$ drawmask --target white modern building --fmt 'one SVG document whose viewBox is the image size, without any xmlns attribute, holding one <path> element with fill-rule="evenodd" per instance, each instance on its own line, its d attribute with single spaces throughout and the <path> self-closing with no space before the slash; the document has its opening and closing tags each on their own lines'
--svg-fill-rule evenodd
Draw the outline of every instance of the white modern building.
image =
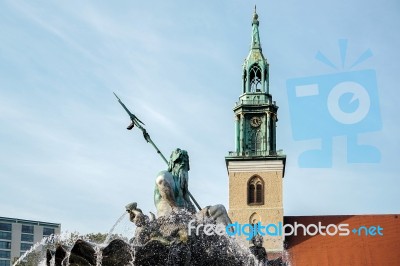
<svg viewBox="0 0 400 266">
<path fill-rule="evenodd" d="M 15 218 L 0 217 L 0 266 L 9 266 L 18 258 L 28 250 L 36 243 L 41 241 L 43 238 L 53 234 L 59 234 L 61 229 L 61 224 L 44 222 L 38 221 L 26 220 Z"/>
</svg>

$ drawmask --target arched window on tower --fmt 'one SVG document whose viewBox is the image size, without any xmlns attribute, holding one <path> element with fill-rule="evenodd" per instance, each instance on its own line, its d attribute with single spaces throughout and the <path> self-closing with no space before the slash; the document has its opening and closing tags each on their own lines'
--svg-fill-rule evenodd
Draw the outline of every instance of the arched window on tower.
<svg viewBox="0 0 400 266">
<path fill-rule="evenodd" d="M 256 212 L 254 212 L 249 218 L 249 224 L 255 225 L 256 224 L 259 222 L 261 222 L 261 216 Z"/>
<path fill-rule="evenodd" d="M 258 176 L 253 176 L 248 182 L 248 186 L 247 190 L 248 194 L 248 204 L 251 205 L 260 205 L 264 204 L 264 183 L 262 179 Z"/>
<path fill-rule="evenodd" d="M 260 130 L 253 130 L 252 134 L 251 135 L 251 151 L 257 153 L 255 152 L 260 152 L 262 149 L 261 145 L 262 143 L 261 138 L 261 134 Z"/>
<path fill-rule="evenodd" d="M 250 92 L 261 92 L 261 88 L 262 74 L 260 67 L 256 64 L 252 66 L 249 72 L 250 76 Z"/>
<path fill-rule="evenodd" d="M 255 188 L 254 184 L 250 184 L 248 188 L 248 202 L 250 203 L 254 203 L 255 201 Z"/>
</svg>

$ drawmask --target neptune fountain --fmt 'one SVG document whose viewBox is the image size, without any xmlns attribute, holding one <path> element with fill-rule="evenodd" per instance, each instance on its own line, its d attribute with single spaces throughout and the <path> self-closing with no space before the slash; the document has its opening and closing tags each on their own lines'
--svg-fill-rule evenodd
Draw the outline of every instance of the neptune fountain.
<svg viewBox="0 0 400 266">
<path fill-rule="evenodd" d="M 157 211 L 157 216 L 151 213 L 147 215 L 139 208 L 136 202 L 130 203 L 125 207 L 130 219 L 136 226 L 134 236 L 127 242 L 121 239 L 114 239 L 107 246 L 99 248 L 90 242 L 79 239 L 74 244 L 72 249 L 58 244 L 55 251 L 48 250 L 47 265 L 54 261 L 54 266 L 68 265 L 72 266 L 109 265 L 197 265 L 254 265 L 255 259 L 250 250 L 226 234 L 217 234 L 209 235 L 204 231 L 190 232 L 188 226 L 189 222 L 194 228 L 199 224 L 211 225 L 215 228 L 218 224 L 224 228 L 231 222 L 223 205 L 209 206 L 196 211 L 188 195 L 188 183 L 189 157 L 186 151 L 177 149 L 172 152 L 168 166 L 168 170 L 160 172 L 156 177 L 154 193 L 154 200 Z"/>
<path fill-rule="evenodd" d="M 225 230 L 231 222 L 224 206 L 220 204 L 201 208 L 189 191 L 189 157 L 187 151 L 180 149 L 176 149 L 172 152 L 169 161 L 165 158 L 151 139 L 142 122 L 126 108 L 119 98 L 115 95 L 119 102 L 129 115 L 132 122 L 127 129 L 131 130 L 135 126 L 141 130 L 146 141 L 152 145 L 167 164 L 167 169 L 157 174 L 154 189 L 154 203 L 157 211 L 156 215 L 150 212 L 148 216 L 139 208 L 136 202 L 129 203 L 125 208 L 130 220 L 137 227 L 131 240 L 119 238 L 109 241 L 109 236 L 101 246 L 85 239 L 78 239 L 71 244 L 57 239 L 47 246 L 46 258 L 42 259 L 41 265 L 53 266 L 120 266 L 133 265 L 137 266 L 178 265 L 186 266 L 193 265 L 282 265 L 281 261 L 268 261 L 260 240 L 257 236 L 252 241 L 254 246 L 249 249 Z M 22 256 L 14 265 L 24 260 Z M 197 230 L 203 225 L 203 230 Z"/>
</svg>

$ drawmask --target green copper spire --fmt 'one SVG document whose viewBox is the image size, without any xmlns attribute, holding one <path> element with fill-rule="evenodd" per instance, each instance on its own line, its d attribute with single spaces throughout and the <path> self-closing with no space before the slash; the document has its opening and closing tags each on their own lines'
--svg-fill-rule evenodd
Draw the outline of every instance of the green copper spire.
<svg viewBox="0 0 400 266">
<path fill-rule="evenodd" d="M 252 25 L 252 36 L 251 49 L 260 49 L 260 51 L 262 50 L 260 41 L 259 32 L 258 25 L 259 27 L 258 15 L 256 12 L 256 6 L 255 6 L 253 18 Z"/>
<path fill-rule="evenodd" d="M 267 61 L 264 57 L 262 51 L 259 33 L 259 26 L 258 15 L 256 12 L 256 7 L 255 7 L 253 16 L 252 25 L 252 34 L 250 50 L 248 55 L 244 62 L 243 67 L 243 93 L 251 93 L 255 92 L 262 93 L 260 92 L 269 93 L 269 76 L 268 65 Z"/>
<path fill-rule="evenodd" d="M 234 109 L 236 121 L 236 133 L 235 142 L 236 150 L 229 155 L 231 156 L 242 157 L 246 157 L 250 156 L 255 157 L 276 156 L 276 122 L 278 121 L 277 114 L 278 107 L 272 99 L 272 96 L 269 91 L 269 65 L 262 52 L 260 39 L 258 15 L 255 8 L 252 20 L 252 34 L 250 51 L 243 64 L 242 87 L 242 93 Z"/>
</svg>

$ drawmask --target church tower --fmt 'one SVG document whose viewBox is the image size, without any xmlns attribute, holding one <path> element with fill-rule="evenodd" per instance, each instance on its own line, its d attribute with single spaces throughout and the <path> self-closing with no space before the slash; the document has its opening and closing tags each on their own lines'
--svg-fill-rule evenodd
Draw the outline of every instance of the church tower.
<svg viewBox="0 0 400 266">
<path fill-rule="evenodd" d="M 235 150 L 225 158 L 229 177 L 229 215 L 233 223 L 246 224 L 256 224 L 260 221 L 262 225 L 284 223 L 283 222 L 282 181 L 285 169 L 286 156 L 276 149 L 276 128 L 278 107 L 270 94 L 269 83 L 269 65 L 263 54 L 260 41 L 258 16 L 255 9 L 252 22 L 252 31 L 250 51 L 243 64 L 242 87 L 242 93 L 233 109 L 235 120 Z M 279 236 L 268 236 L 264 237 L 264 246 L 268 252 L 278 252 L 283 251 L 283 238 Z M 270 232 L 274 231 L 271 227 Z"/>
</svg>

